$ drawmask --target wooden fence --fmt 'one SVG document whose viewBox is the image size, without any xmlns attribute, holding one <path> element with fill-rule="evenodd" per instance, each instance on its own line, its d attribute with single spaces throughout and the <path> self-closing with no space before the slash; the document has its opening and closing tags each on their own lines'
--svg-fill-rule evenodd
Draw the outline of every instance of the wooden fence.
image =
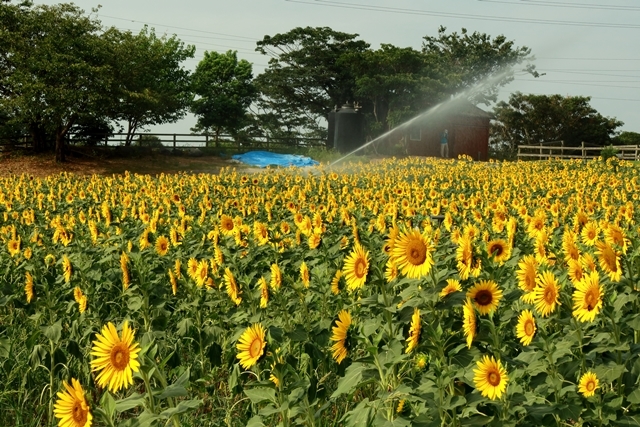
<svg viewBox="0 0 640 427">
<path fill-rule="evenodd" d="M 326 147 L 326 140 L 318 138 L 295 137 L 283 138 L 274 138 L 266 136 L 254 136 L 238 138 L 228 135 L 219 135 L 217 143 L 212 135 L 201 134 L 137 133 L 133 135 L 132 146 L 140 146 L 144 147 L 176 149 L 215 148 L 237 150 L 261 148 L 266 150 L 273 149 Z M 93 135 L 89 137 L 70 134 L 67 139 L 68 145 L 86 145 L 89 139 L 93 140 L 93 145 L 100 147 L 109 147 L 113 148 L 125 145 L 127 133 L 115 133 L 108 135 Z M 31 147 L 31 141 L 29 137 L 20 137 L 12 140 L 0 141 L 0 151 L 9 151 L 13 149 L 27 149 Z"/>
<path fill-rule="evenodd" d="M 518 150 L 517 159 L 535 159 L 539 160 L 546 159 L 591 159 L 599 157 L 602 150 L 609 147 L 596 146 L 586 146 L 584 142 L 579 146 L 575 147 L 567 147 L 560 141 L 554 141 L 546 143 L 542 143 L 535 145 L 519 145 Z M 630 160 L 640 160 L 640 145 L 621 145 L 612 147 L 617 150 L 617 157 L 621 159 Z"/>
</svg>

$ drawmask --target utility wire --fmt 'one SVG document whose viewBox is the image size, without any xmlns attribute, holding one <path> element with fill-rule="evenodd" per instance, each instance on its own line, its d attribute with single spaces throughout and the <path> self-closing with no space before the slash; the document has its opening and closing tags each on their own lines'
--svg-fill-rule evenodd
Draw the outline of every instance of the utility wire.
<svg viewBox="0 0 640 427">
<path fill-rule="evenodd" d="M 391 13 L 400 14 L 419 15 L 468 19 L 486 21 L 509 22 L 533 24 L 558 25 L 565 26 L 594 27 L 628 29 L 640 29 L 640 24 L 623 24 L 573 21 L 553 20 L 522 18 L 518 18 L 483 15 L 440 12 L 417 9 L 410 9 L 393 7 L 377 6 L 355 3 L 340 2 L 328 0 L 316 0 L 312 1 L 292 0 L 285 0 L 286 2 L 347 9 L 364 10 Z"/>
<path fill-rule="evenodd" d="M 555 7 L 575 9 L 593 9 L 619 11 L 640 11 L 640 7 L 628 6 L 604 5 L 588 4 L 570 3 L 527 0 L 521 0 L 517 2 L 498 0 L 478 0 L 479 2 L 507 4 L 511 5 L 526 6 L 532 6 Z"/>
</svg>

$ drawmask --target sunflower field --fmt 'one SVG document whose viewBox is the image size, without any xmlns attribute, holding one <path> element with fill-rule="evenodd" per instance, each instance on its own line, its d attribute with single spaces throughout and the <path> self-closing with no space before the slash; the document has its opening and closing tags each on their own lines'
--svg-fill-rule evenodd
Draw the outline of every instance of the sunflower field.
<svg viewBox="0 0 640 427">
<path fill-rule="evenodd" d="M 246 175 L 227 167 L 217 174 L 78 176 L 66 174 L 37 179 L 24 175 L 0 178 L 0 425 L 119 426 L 285 426 L 640 425 L 640 231 L 638 205 L 640 169 L 632 163 L 616 160 L 477 163 L 463 157 L 456 160 L 409 159 L 350 164 L 338 169 L 272 169 Z"/>
</svg>

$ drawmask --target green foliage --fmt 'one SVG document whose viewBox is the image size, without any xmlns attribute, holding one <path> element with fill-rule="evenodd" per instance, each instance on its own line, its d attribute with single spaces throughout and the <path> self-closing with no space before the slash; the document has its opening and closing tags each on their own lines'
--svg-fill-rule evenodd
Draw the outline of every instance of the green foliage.
<svg viewBox="0 0 640 427">
<path fill-rule="evenodd" d="M 110 49 L 110 64 L 114 73 L 113 78 L 114 85 L 109 114 L 110 119 L 127 122 L 127 135 L 124 145 L 130 145 L 135 132 L 148 126 L 174 122 L 184 117 L 192 97 L 190 87 L 190 73 L 181 65 L 185 60 L 194 56 L 195 47 L 191 45 L 186 46 L 175 35 L 171 37 L 157 37 L 154 30 L 149 30 L 146 26 L 137 34 L 110 27 L 103 35 Z"/>
<path fill-rule="evenodd" d="M 191 111 L 197 118 L 196 130 L 208 132 L 212 129 L 217 145 L 219 136 L 223 131 L 235 135 L 246 123 L 247 109 L 256 96 L 256 90 L 252 81 L 252 66 L 247 60 L 237 60 L 237 52 L 231 50 L 224 53 L 212 52 L 204 52 L 204 57 L 198 65 L 192 79 L 192 88 L 196 97 L 191 104 Z"/>
<path fill-rule="evenodd" d="M 510 96 L 508 102 L 501 101 L 496 106 L 494 110 L 495 119 L 490 130 L 492 144 L 499 146 L 505 145 L 509 150 L 517 151 L 518 145 L 523 145 L 562 140 L 566 146 L 579 146 L 582 142 L 601 146 L 609 144 L 616 128 L 620 127 L 623 123 L 613 118 L 604 117 L 589 105 L 590 97 L 582 97 L 555 95 L 528 95 L 517 92 Z"/>
<path fill-rule="evenodd" d="M 640 133 L 627 131 L 624 131 L 612 138 L 612 145 L 640 145 Z"/>
</svg>

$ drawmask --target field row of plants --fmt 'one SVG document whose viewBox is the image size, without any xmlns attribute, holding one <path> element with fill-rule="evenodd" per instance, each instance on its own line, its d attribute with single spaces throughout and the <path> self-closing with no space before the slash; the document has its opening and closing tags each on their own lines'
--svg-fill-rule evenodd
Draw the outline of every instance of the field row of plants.
<svg viewBox="0 0 640 427">
<path fill-rule="evenodd" d="M 64 174 L 37 179 L 21 174 L 0 180 L 0 425 L 121 426 L 285 426 L 640 425 L 640 321 L 638 293 L 640 243 L 637 206 L 640 180 L 638 167 L 622 160 L 479 163 L 462 158 L 455 160 L 396 159 L 312 170 L 278 169 L 247 175 L 229 168 L 218 174 L 79 176 Z"/>
</svg>

